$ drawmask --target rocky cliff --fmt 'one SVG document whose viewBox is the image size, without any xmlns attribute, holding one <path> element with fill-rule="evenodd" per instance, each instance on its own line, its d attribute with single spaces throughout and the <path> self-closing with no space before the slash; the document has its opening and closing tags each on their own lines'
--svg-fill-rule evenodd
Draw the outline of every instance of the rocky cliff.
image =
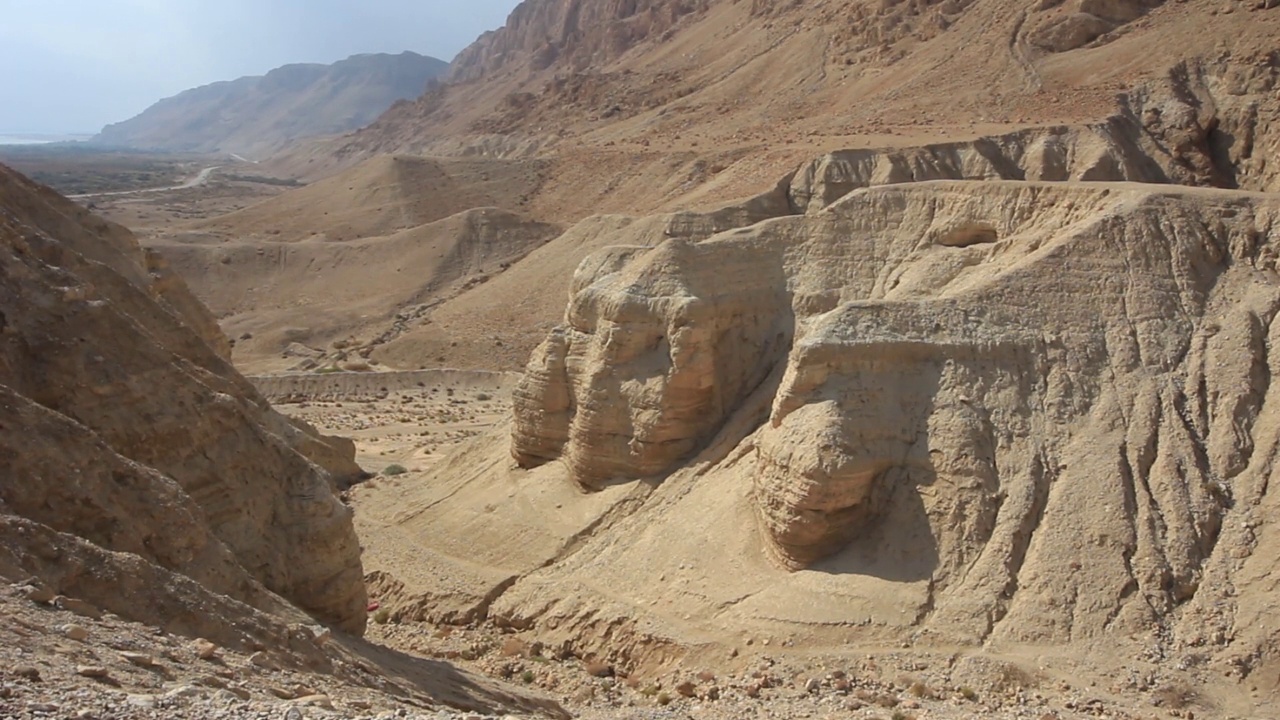
<svg viewBox="0 0 1280 720">
<path fill-rule="evenodd" d="M 91 142 L 116 147 L 183 152 L 218 152 L 257 155 L 274 150 L 295 139 L 348 132 L 368 124 L 398 100 L 418 97 L 429 82 L 449 68 L 446 62 L 408 52 L 397 55 L 376 54 L 355 56 L 331 65 L 299 64 L 282 66 L 262 76 L 245 77 L 195 88 L 162 100 L 135 117 L 104 128 Z"/>
<path fill-rule="evenodd" d="M 1258 623 L 1274 570 L 1265 519 L 1275 513 L 1268 478 L 1280 442 L 1272 377 L 1280 207 L 1272 196 L 1237 192 L 1176 190 L 1135 184 L 934 181 L 855 190 L 828 205 L 692 242 L 680 239 L 583 263 L 564 324 L 537 350 L 516 397 L 512 452 L 527 467 L 561 459 L 564 474 L 591 490 L 643 480 L 663 485 L 626 520 L 613 520 L 568 560 L 531 574 L 495 603 L 493 612 L 562 627 L 593 603 L 596 584 L 647 604 L 646 584 L 671 566 L 638 568 L 664 552 L 695 568 L 682 610 L 718 623 L 790 624 L 790 633 L 827 622 L 869 623 L 862 640 L 890 631 L 918 642 L 1109 643 L 1136 633 L 1169 653 L 1207 652 L 1245 674 L 1277 657 L 1273 629 Z M 788 605 L 817 582 L 846 600 L 826 611 Z M 579 582 L 581 595 L 549 604 L 541 592 Z M 791 578 L 736 555 L 757 547 Z M 669 535 L 689 520 L 698 523 L 692 546 Z M 731 581 L 719 563 L 760 573 Z M 707 509 L 714 493 L 725 499 L 723 509 Z"/>
<path fill-rule="evenodd" d="M 335 496 L 335 485 L 359 474 L 351 445 L 297 425 L 276 414 L 227 360 L 227 344 L 210 316 L 163 264 L 143 252 L 126 229 L 111 225 L 48 190 L 0 166 L 0 424 L 7 428 L 0 443 L 0 511 L 26 521 L 185 576 L 216 592 L 267 611 L 293 604 L 323 621 L 358 634 L 365 625 L 365 598 L 359 550 L 349 511 Z M 7 559 L 73 594 L 76 574 L 67 577 L 33 533 L 16 535 L 38 543 L 33 549 L 16 540 Z"/>
<path fill-rule="evenodd" d="M 511 14 L 506 25 L 501 29 L 484 34 L 456 58 L 449 77 L 455 80 L 472 80 L 505 68 L 529 68 L 540 71 L 554 65 L 561 69 L 580 69 L 607 64 L 644 40 L 658 38 L 675 27 L 682 19 L 705 10 L 711 0 L 608 0 L 604 2 L 586 2 L 582 0 L 536 0 L 520 3 Z"/>
</svg>

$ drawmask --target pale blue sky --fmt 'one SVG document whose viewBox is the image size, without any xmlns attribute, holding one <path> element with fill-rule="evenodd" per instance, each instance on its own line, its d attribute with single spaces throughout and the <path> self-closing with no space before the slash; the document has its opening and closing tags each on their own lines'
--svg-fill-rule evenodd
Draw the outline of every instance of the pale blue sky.
<svg viewBox="0 0 1280 720">
<path fill-rule="evenodd" d="M 0 0 L 0 132 L 68 133 L 97 131 L 105 124 L 129 118 L 160 99 L 197 85 L 249 75 L 258 75 L 280 65 L 298 62 L 332 62 L 356 53 L 413 51 L 449 60 L 485 30 L 500 28 L 517 0 Z"/>
</svg>

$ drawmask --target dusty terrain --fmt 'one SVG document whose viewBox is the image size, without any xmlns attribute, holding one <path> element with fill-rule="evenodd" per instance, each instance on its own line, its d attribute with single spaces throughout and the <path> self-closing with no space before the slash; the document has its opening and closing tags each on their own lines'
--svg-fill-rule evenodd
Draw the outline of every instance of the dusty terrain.
<svg viewBox="0 0 1280 720">
<path fill-rule="evenodd" d="M 250 198 L 223 187 L 104 208 L 138 226 L 154 272 L 181 274 L 230 338 L 230 358 L 284 415 L 356 441 L 341 454 L 377 476 L 337 491 L 351 509 L 375 640 L 553 695 L 582 717 L 1224 717 L 1272 717 L 1280 706 L 1280 628 L 1277 624 L 1273 471 L 1280 435 L 1274 393 L 1280 198 L 1280 12 L 1267 3 L 1066 0 L 1029 6 L 1004 0 L 774 3 L 703 0 L 531 0 L 460 56 L 450 81 L 342 138 L 296 145 L 255 170 L 307 184 Z"/>
<path fill-rule="evenodd" d="M 5 716 L 155 717 L 191 705 L 212 713 L 202 690 L 187 688 L 173 695 L 163 682 L 196 682 L 190 647 L 226 648 L 225 659 L 214 663 L 230 674 L 202 683 L 208 690 L 229 688 L 237 703 L 270 692 L 265 683 L 293 679 L 307 687 L 325 686 L 368 688 L 383 708 L 400 704 L 562 714 L 554 703 L 361 642 L 369 608 L 352 512 L 337 491 L 364 477 L 352 443 L 281 416 L 229 362 L 230 343 L 183 283 L 125 230 L 0 165 L 0 435 L 0 577 L 4 582 L 2 703 Z M 281 690 L 275 697 L 290 699 L 320 694 Z M 64 628 L 76 616 L 79 630 Z"/>
<path fill-rule="evenodd" d="M 66 195 L 116 192 L 175 185 L 199 171 L 205 158 L 194 155 L 170 155 L 92 148 L 78 144 L 68 145 L 7 146 L 0 150 L 0 161 L 30 177 Z"/>
<path fill-rule="evenodd" d="M 630 662 L 585 649 L 575 642 L 549 640 L 544 627 L 514 625 L 464 611 L 468 590 L 457 585 L 457 569 L 436 567 L 435 553 L 403 552 L 424 543 L 435 548 L 442 537 L 464 537 L 416 522 L 424 508 L 458 491 L 434 465 L 459 449 L 498 442 L 508 428 L 509 386 L 490 375 L 417 373 L 377 380 L 377 374 L 330 375 L 305 388 L 313 399 L 303 399 L 297 376 L 257 379 L 288 414 L 358 438 L 362 465 L 371 469 L 402 467 L 349 490 L 359 535 L 371 539 L 365 557 L 373 597 L 392 610 L 370 625 L 370 638 L 415 654 L 445 660 L 494 677 L 541 689 L 559 696 L 574 715 L 585 718 L 890 717 L 1123 718 L 1253 716 L 1240 708 L 1243 696 L 1266 697 L 1263 685 L 1217 692 L 1192 663 L 1169 664 L 1155 651 L 1139 659 L 1098 651 L 1087 654 L 1064 646 L 994 647 L 983 650 L 891 643 L 847 648 L 809 641 L 789 630 L 740 627 L 728 641 L 720 633 L 701 633 L 702 643 L 677 649 L 674 638 L 659 635 L 637 641 L 616 625 L 608 644 L 628 645 L 645 663 Z M 485 514 L 499 514 L 504 538 L 517 534 L 529 543 L 529 529 L 512 527 L 503 497 L 514 494 L 546 523 L 559 523 L 589 500 L 568 487 L 551 484 L 486 492 L 473 482 L 464 487 L 476 509 L 453 516 L 480 534 Z M 656 579 L 660 598 L 673 598 L 685 581 Z M 405 592 L 430 585 L 434 602 L 415 605 Z M 665 573 L 698 578 L 705 568 L 671 569 Z M 663 599 L 658 606 L 680 614 L 691 607 Z M 656 634 L 672 628 L 657 619 L 645 625 Z M 647 605 L 630 611 L 636 619 L 658 611 Z M 472 562 L 478 545 L 473 541 L 465 552 Z M 508 554 L 521 543 L 502 542 Z"/>
</svg>

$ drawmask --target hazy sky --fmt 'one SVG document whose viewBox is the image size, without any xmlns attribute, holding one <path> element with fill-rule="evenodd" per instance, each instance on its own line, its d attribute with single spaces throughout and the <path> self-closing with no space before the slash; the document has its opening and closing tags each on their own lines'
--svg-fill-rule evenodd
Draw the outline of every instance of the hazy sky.
<svg viewBox="0 0 1280 720">
<path fill-rule="evenodd" d="M 413 51 L 449 60 L 485 30 L 499 28 L 519 0 L 0 0 L 0 132 L 72 133 L 97 131 L 105 124 L 130 118 L 156 101 L 191 87 L 247 75 L 259 75 L 279 65 L 300 62 L 332 62 L 356 53 Z"/>
</svg>

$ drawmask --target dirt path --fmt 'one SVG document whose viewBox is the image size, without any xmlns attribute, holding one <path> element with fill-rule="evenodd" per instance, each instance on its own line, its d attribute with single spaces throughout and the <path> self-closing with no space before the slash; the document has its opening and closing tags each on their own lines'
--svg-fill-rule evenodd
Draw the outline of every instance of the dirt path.
<svg viewBox="0 0 1280 720">
<path fill-rule="evenodd" d="M 179 185 L 121 191 L 81 194 L 67 196 L 71 199 L 76 199 L 119 196 L 189 189 L 206 185 L 213 172 L 221 168 L 223 166 L 211 166 L 201 170 L 195 175 Z"/>
</svg>

